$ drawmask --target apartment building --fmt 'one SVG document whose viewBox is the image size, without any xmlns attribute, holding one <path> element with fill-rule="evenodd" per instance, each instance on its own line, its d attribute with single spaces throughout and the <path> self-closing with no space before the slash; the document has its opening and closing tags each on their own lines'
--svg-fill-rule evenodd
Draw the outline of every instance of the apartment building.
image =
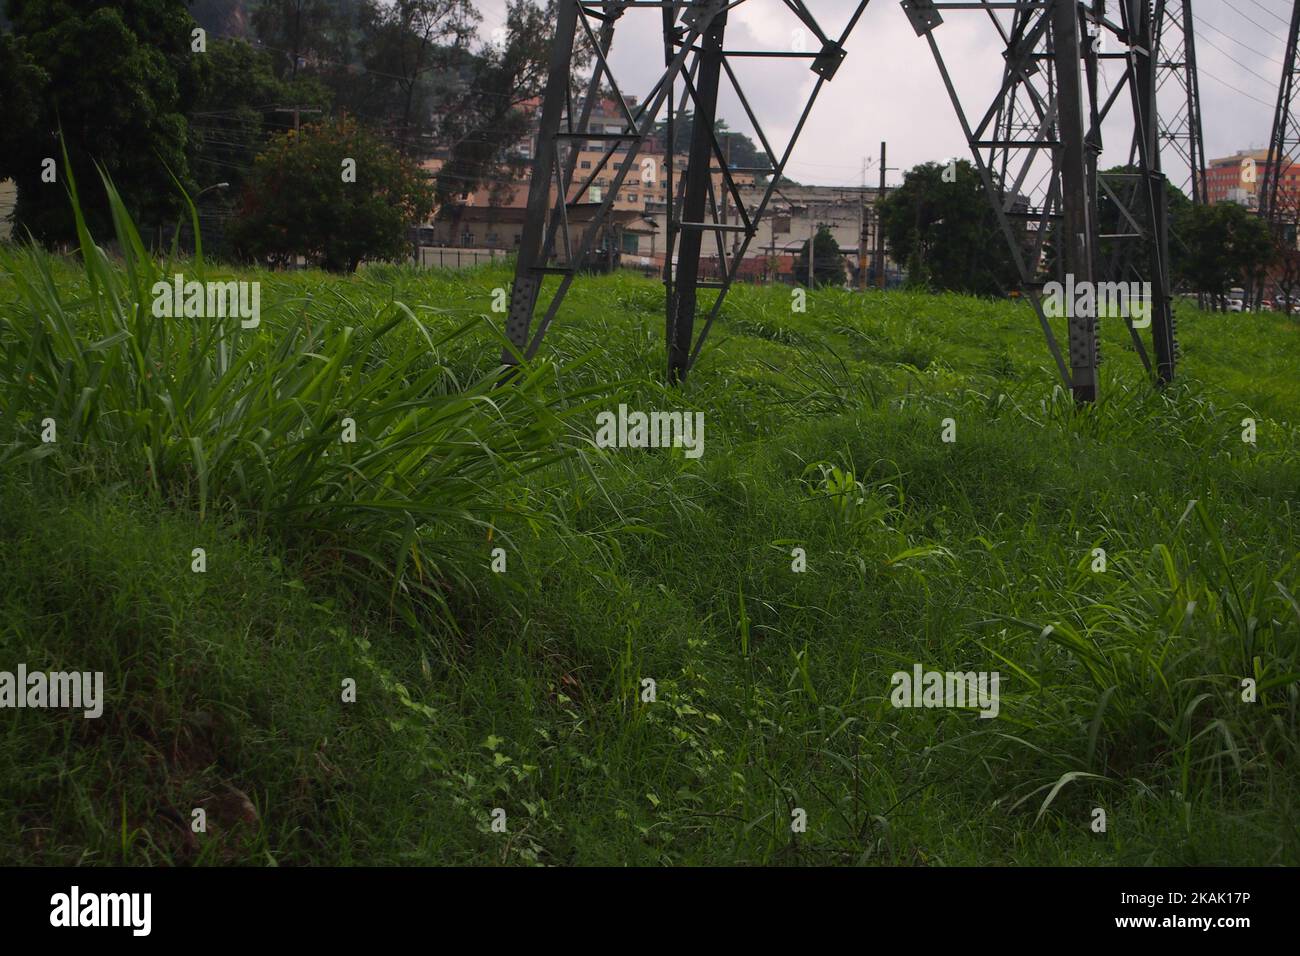
<svg viewBox="0 0 1300 956">
<path fill-rule="evenodd" d="M 1234 202 L 1256 212 L 1264 188 L 1270 182 L 1275 171 L 1270 163 L 1267 150 L 1240 150 L 1233 155 L 1211 160 L 1207 163 L 1206 180 L 1208 203 Z M 1280 173 L 1279 185 L 1284 204 L 1290 208 L 1300 208 L 1300 165 L 1287 163 Z"/>
</svg>

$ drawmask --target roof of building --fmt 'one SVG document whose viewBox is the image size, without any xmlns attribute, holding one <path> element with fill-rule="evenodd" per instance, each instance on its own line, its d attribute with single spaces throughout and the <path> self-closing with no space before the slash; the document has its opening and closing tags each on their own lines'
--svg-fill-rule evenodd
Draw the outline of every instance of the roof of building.
<svg viewBox="0 0 1300 956">
<path fill-rule="evenodd" d="M 1261 163 L 1268 160 L 1269 152 L 1266 148 L 1261 150 L 1241 150 L 1232 156 L 1210 159 L 1206 165 L 1211 166 L 1239 165 L 1244 160 L 1249 158 Z"/>
<path fill-rule="evenodd" d="M 484 222 L 489 223 L 520 223 L 526 220 L 527 209 L 521 206 L 486 206 L 463 205 L 455 207 L 455 221 L 462 223 Z M 601 205 L 596 203 L 567 203 L 566 208 L 566 216 L 569 222 L 590 222 L 594 213 Z M 610 219 L 614 224 L 625 227 L 643 219 L 641 212 L 635 209 L 620 210 L 616 209 L 610 211 Z"/>
</svg>

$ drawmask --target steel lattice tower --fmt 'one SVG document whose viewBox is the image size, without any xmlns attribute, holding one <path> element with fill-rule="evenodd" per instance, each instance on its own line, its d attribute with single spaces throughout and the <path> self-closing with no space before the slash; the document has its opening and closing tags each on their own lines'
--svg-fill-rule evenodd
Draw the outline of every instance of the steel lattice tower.
<svg viewBox="0 0 1300 956">
<path fill-rule="evenodd" d="M 661 113 L 666 114 L 670 158 L 675 117 L 688 108 L 694 112 L 688 158 L 682 179 L 674 183 L 671 157 L 667 169 L 670 199 L 664 274 L 668 379 L 679 382 L 694 365 L 822 86 L 832 80 L 845 55 L 845 44 L 870 1 L 860 0 L 838 34 L 824 31 L 804 0 L 768 0 L 763 11 L 812 36 L 811 49 L 734 50 L 726 45 L 727 13 L 756 0 L 559 0 L 556 29 L 506 330 L 510 343 L 502 358 L 507 366 L 534 355 L 602 230 L 611 222 L 614 200 Z M 1130 268 L 1152 283 L 1154 367 L 1133 324 L 1125 319 L 1143 363 L 1164 383 L 1173 377 L 1174 353 L 1169 298 L 1167 221 L 1156 102 L 1158 26 L 1151 0 L 902 0 L 902 9 L 933 55 L 998 222 L 1063 381 L 1081 403 L 1097 397 L 1097 319 L 1074 315 L 1067 320 L 1068 354 L 1063 354 L 1039 294 L 1048 276 L 1071 274 L 1078 283 L 1101 277 L 1097 171 L 1102 125 L 1121 96 L 1127 94 L 1133 120 L 1120 141 L 1134 143 L 1136 175 L 1124 213 L 1139 248 Z M 804 60 L 817 78 L 784 147 L 772 144 L 736 73 L 736 60 L 763 58 Z M 987 62 L 1002 80 L 992 104 L 969 116 L 938 46 L 944 16 L 977 14 L 993 28 Z M 632 109 L 620 90 L 608 60 L 617 22 L 625 15 L 658 11 L 665 67 L 648 94 Z M 768 185 L 756 207 L 746 208 L 714 129 L 720 84 L 726 78 L 764 150 Z M 591 101 L 605 80 L 622 111 L 621 130 L 588 128 Z M 572 100 L 575 40 L 594 55 L 595 65 L 580 109 Z M 608 144 L 597 168 L 575 183 L 576 150 L 581 142 Z M 716 244 L 720 279 L 701 280 L 700 259 L 709 235 Z M 1106 97 L 1097 90 L 1102 63 L 1121 66 L 1123 75 Z M 612 180 L 603 199 L 584 202 L 597 175 L 612 163 Z M 1104 36 L 1116 39 L 1122 52 L 1102 53 Z M 581 222 L 580 238 L 573 242 L 569 225 Z M 732 199 L 733 221 L 726 221 L 727 200 Z M 697 310 L 705 316 L 697 336 Z"/>
<path fill-rule="evenodd" d="M 1182 191 L 1198 205 L 1206 202 L 1206 160 L 1203 137 L 1193 17 L 1190 0 L 1155 0 L 1154 19 L 1158 53 L 1157 72 L 1157 95 L 1160 101 L 1174 106 L 1159 115 L 1159 142 L 1163 156 L 1177 156 L 1180 165 L 1186 165 L 1187 174 L 1180 184 Z"/>
<path fill-rule="evenodd" d="M 1300 40 L 1300 0 L 1295 1 L 1293 8 L 1270 141 L 1267 161 L 1259 187 L 1260 193 L 1259 210 L 1276 235 L 1285 237 L 1288 249 L 1296 249 L 1296 228 L 1300 218 L 1300 196 L 1295 189 L 1282 188 L 1283 177 L 1300 159 L 1300 118 L 1296 116 L 1297 76 L 1300 67 L 1297 63 L 1297 47 Z"/>
</svg>

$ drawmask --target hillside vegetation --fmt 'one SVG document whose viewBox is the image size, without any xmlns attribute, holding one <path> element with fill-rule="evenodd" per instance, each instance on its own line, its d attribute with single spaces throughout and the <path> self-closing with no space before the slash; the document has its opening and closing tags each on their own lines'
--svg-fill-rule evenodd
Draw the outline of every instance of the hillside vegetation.
<svg viewBox="0 0 1300 956">
<path fill-rule="evenodd" d="M 1031 311 L 1023 304 L 905 293 L 811 292 L 800 314 L 785 287 L 734 289 L 698 365 L 680 390 L 663 386 L 662 286 L 627 274 L 580 280 L 536 361 L 510 384 L 499 382 L 493 290 L 510 286 L 503 268 L 455 274 L 377 267 L 347 279 L 315 273 L 230 273 L 201 261 L 155 263 L 123 220 L 112 258 L 83 238 L 85 261 L 8 247 L 0 265 L 0 668 L 104 670 L 107 699 L 101 719 L 47 709 L 0 713 L 0 860 L 8 863 L 1075 864 L 1300 864 L 1300 603 L 1299 323 L 1279 316 L 1208 315 L 1180 306 L 1181 378 L 1163 393 L 1149 386 L 1118 322 L 1104 324 L 1103 401 L 1080 412 L 1057 383 Z M 171 274 L 261 282 L 261 325 L 151 317 L 151 284 Z M 890 675 L 914 668 L 1001 673 L 1000 713 L 892 707 Z M 618 407 L 704 412 L 704 450 L 595 448 L 596 413 Z M 191 833 L 192 809 L 207 810 L 207 833 Z M 57 422 L 57 442 L 41 442 L 43 419 Z M 1242 441 L 1244 418 L 1256 419 L 1256 444 Z"/>
</svg>

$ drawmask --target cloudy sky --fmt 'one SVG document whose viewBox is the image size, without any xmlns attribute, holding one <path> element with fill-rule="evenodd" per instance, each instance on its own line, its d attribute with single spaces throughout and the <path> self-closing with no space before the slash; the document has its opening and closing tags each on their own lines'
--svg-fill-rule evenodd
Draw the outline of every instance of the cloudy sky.
<svg viewBox="0 0 1300 956">
<path fill-rule="evenodd" d="M 889 183 L 901 181 L 901 171 L 924 161 L 968 155 L 963 136 L 927 43 L 915 35 L 897 0 L 871 0 L 846 45 L 847 58 L 832 82 L 824 85 L 786 171 L 799 182 L 833 185 L 858 185 L 866 159 L 868 183 L 878 182 L 879 141 L 888 142 Z M 1267 145 L 1289 18 L 1287 0 L 1194 0 L 1205 145 L 1210 158 Z M 983 12 L 945 11 L 945 23 L 934 33 L 969 114 L 982 115 L 1000 79 L 1001 50 L 996 33 Z M 804 60 L 732 60 L 750 102 L 778 152 L 787 140 L 815 79 Z M 625 12 L 616 31 L 611 61 L 622 92 L 644 97 L 663 68 L 659 10 L 639 9 Z M 729 14 L 726 38 L 727 49 L 793 49 L 800 23 L 780 0 L 745 0 Z M 804 0 L 828 36 L 838 36 L 855 6 L 855 0 Z M 1118 105 L 1106 130 L 1112 131 L 1102 165 L 1118 164 L 1127 160 L 1128 145 L 1121 127 L 1131 121 Z M 738 99 L 725 83 L 718 114 L 734 129 L 753 132 Z M 484 38 L 504 22 L 504 0 L 478 0 Z M 1166 156 L 1166 171 L 1177 184 L 1186 176 L 1185 167 L 1173 168 L 1177 158 Z M 1172 108 L 1162 96 L 1162 110 Z"/>
</svg>

